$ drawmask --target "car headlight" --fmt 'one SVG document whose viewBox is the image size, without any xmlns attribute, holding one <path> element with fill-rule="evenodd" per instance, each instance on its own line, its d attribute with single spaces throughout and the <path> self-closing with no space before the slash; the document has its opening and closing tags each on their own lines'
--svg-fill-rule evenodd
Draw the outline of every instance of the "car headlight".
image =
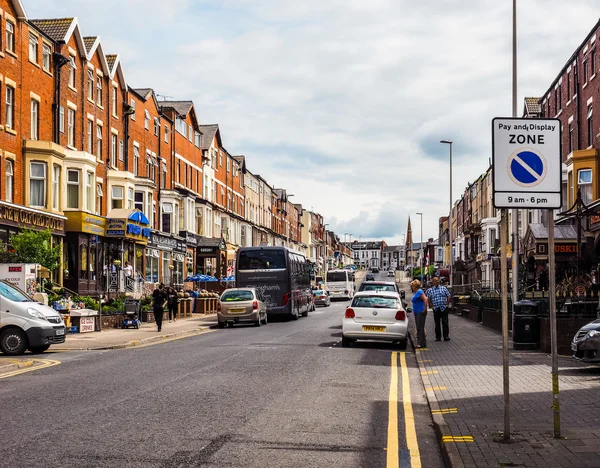
<svg viewBox="0 0 600 468">
<path fill-rule="evenodd" d="M 43 320 L 47 320 L 44 314 L 43 314 L 39 311 L 36 309 L 32 308 L 28 308 L 27 311 L 28 314 L 32 317 L 37 318 Z"/>
<path fill-rule="evenodd" d="M 587 336 L 591 338 L 595 336 L 600 335 L 600 331 L 598 330 L 592 330 L 588 332 Z"/>
</svg>

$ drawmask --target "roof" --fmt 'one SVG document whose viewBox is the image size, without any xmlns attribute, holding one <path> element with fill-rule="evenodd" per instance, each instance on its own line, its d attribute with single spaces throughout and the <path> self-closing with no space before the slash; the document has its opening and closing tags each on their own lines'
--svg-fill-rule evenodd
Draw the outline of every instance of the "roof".
<svg viewBox="0 0 600 468">
<path fill-rule="evenodd" d="M 541 111 L 540 98 L 534 97 L 525 97 L 525 111 L 526 115 L 536 115 L 536 116 L 541 114 Z"/>
<path fill-rule="evenodd" d="M 95 36 L 92 36 L 88 37 L 84 37 L 83 39 L 87 54 L 88 53 L 89 54 L 93 46 L 97 39 L 97 37 Z"/>
<path fill-rule="evenodd" d="M 118 55 L 116 54 L 110 54 L 105 56 L 110 69 L 112 70 L 116 62 Z"/>
<path fill-rule="evenodd" d="M 215 238 L 199 237 L 198 240 L 197 246 L 200 247 L 218 247 L 225 248 L 225 243 L 223 239 L 221 238 Z"/>
<path fill-rule="evenodd" d="M 54 41 L 64 41 L 75 18 L 73 17 L 69 18 L 63 18 L 30 20 L 29 22 L 39 29 Z"/>
<path fill-rule="evenodd" d="M 403 250 L 404 248 L 404 246 L 398 245 L 393 246 L 389 245 L 391 246 L 386 246 L 384 249 L 385 252 L 394 252 L 398 250 Z"/>
<path fill-rule="evenodd" d="M 571 225 L 555 225 L 555 239 L 577 239 L 577 231 L 575 226 Z M 531 233 L 537 240 L 542 239 L 548 239 L 548 228 L 544 225 L 540 223 L 529 223 L 529 229 Z"/>
<path fill-rule="evenodd" d="M 192 101 L 160 101 L 158 105 L 162 108 L 170 108 L 175 110 L 180 116 L 186 117 L 194 105 Z"/>
<path fill-rule="evenodd" d="M 145 99 L 146 99 L 150 96 L 148 95 L 154 91 L 150 88 L 131 88 L 133 91 L 141 97 Z"/>
<path fill-rule="evenodd" d="M 202 139 L 202 149 L 209 149 L 211 145 L 213 140 L 219 129 L 218 124 L 212 124 L 208 125 L 200 125 L 199 127 L 202 134 L 203 134 Z"/>
</svg>

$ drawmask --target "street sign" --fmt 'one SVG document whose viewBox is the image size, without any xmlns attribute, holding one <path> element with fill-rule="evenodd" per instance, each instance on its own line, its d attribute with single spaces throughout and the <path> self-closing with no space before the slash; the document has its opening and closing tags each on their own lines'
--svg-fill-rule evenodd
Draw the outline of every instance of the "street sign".
<svg viewBox="0 0 600 468">
<path fill-rule="evenodd" d="M 562 206 L 562 187 L 560 120 L 554 119 L 494 118 L 492 122 L 493 170 L 493 203 L 496 208 L 556 209 Z"/>
</svg>

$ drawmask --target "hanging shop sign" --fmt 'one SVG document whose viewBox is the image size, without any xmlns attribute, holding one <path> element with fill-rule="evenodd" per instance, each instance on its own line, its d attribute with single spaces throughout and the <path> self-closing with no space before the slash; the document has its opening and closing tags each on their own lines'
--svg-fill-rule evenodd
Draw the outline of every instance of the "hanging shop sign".
<svg viewBox="0 0 600 468">
<path fill-rule="evenodd" d="M 66 230 L 69 232 L 79 232 L 86 233 L 98 236 L 104 236 L 106 229 L 106 219 L 102 217 L 82 212 L 67 212 L 66 215 L 67 219 L 66 224 Z"/>
</svg>

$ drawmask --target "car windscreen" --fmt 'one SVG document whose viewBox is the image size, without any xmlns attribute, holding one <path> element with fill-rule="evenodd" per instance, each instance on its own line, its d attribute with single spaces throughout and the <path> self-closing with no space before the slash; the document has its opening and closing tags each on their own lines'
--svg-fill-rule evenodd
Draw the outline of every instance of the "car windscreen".
<svg viewBox="0 0 600 468">
<path fill-rule="evenodd" d="M 396 288 L 392 285 L 378 284 L 364 284 L 364 282 L 361 286 L 360 291 L 385 291 L 396 292 Z"/>
<path fill-rule="evenodd" d="M 343 271 L 345 272 L 328 272 L 327 275 L 327 282 L 343 282 L 347 281 L 347 272 Z"/>
<path fill-rule="evenodd" d="M 12 285 L 4 282 L 0 282 L 0 295 L 3 297 L 15 302 L 32 302 L 32 299 L 19 289 Z"/>
<path fill-rule="evenodd" d="M 355 307 L 360 308 L 360 307 L 369 308 L 400 308 L 400 304 L 398 300 L 392 297 L 372 296 L 356 296 L 353 300 L 351 307 Z"/>
<path fill-rule="evenodd" d="M 286 269 L 285 253 L 284 250 L 245 250 L 240 252 L 239 257 L 239 270 L 263 270 Z"/>
<path fill-rule="evenodd" d="M 246 290 L 239 290 L 237 291 L 226 291 L 221 297 L 221 301 L 224 302 L 250 301 L 254 299 L 252 291 Z"/>
</svg>

